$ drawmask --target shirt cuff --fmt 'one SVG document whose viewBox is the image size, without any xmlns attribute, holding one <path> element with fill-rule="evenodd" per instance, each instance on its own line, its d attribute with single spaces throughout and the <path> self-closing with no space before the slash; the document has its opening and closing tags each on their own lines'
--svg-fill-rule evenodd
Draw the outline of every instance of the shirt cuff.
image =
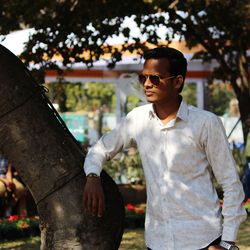
<svg viewBox="0 0 250 250">
<path fill-rule="evenodd" d="M 85 165 L 84 169 L 84 173 L 85 171 L 86 176 L 91 173 L 93 173 L 99 176 L 100 176 L 101 171 L 99 167 L 95 166 L 87 167 Z"/>
<path fill-rule="evenodd" d="M 225 241 L 231 241 L 235 242 L 237 239 L 238 232 L 239 228 L 239 226 L 234 226 L 229 227 L 224 227 L 223 229 L 222 236 L 222 240 Z"/>
</svg>

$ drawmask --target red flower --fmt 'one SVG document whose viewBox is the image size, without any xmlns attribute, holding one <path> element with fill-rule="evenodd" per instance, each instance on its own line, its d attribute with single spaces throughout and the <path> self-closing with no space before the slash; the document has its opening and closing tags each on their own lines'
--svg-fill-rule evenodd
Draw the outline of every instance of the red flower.
<svg viewBox="0 0 250 250">
<path fill-rule="evenodd" d="M 135 206 L 129 203 L 126 205 L 127 210 L 133 212 L 135 211 Z"/>
<path fill-rule="evenodd" d="M 19 215 L 12 215 L 8 217 L 8 221 L 10 222 L 15 221 L 18 219 L 19 219 Z"/>
</svg>

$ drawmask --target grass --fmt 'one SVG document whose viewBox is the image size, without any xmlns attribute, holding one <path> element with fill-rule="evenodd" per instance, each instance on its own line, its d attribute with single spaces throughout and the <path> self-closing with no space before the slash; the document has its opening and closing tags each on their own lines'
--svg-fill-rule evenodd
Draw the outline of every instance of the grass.
<svg viewBox="0 0 250 250">
<path fill-rule="evenodd" d="M 145 250 L 144 237 L 144 233 L 143 229 L 133 229 L 129 230 L 125 230 L 121 244 L 119 250 Z M 13 242 L 6 242 L 0 241 L 0 249 L 5 250 L 39 250 L 40 244 L 40 237 L 31 237 L 33 238 L 28 238 L 20 240 L 17 240 Z M 238 243 L 237 243 L 240 249 L 241 250 L 250 250 L 250 217 L 247 218 L 249 219 L 245 221 L 241 226 L 239 232 L 238 239 Z"/>
<path fill-rule="evenodd" d="M 0 249 L 3 250 L 39 250 L 40 248 L 40 237 L 37 236 L 35 237 L 20 239 L 10 242 L 12 241 L 6 242 L 0 241 Z"/>
<path fill-rule="evenodd" d="M 121 244 L 119 250 L 144 250 L 146 249 L 144 241 L 144 229 L 134 229 L 130 230 L 125 230 Z"/>
<path fill-rule="evenodd" d="M 248 215 L 248 219 L 240 226 L 240 228 L 238 236 L 238 243 L 240 250 L 250 250 L 250 218 Z"/>
</svg>

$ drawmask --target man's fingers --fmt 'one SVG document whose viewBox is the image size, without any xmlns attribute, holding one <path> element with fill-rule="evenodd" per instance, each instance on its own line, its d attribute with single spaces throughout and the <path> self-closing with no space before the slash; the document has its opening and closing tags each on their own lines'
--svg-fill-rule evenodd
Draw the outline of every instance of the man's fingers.
<svg viewBox="0 0 250 250">
<path fill-rule="evenodd" d="M 84 209 L 88 211 L 87 212 L 93 215 L 94 216 L 96 216 L 98 211 L 98 200 L 93 194 L 91 195 L 92 194 L 86 195 L 85 193 L 84 198 Z"/>
<path fill-rule="evenodd" d="M 98 217 L 102 217 L 104 213 L 105 208 L 105 204 L 104 197 L 103 197 L 99 200 L 98 207 L 98 215 L 97 213 Z"/>
<path fill-rule="evenodd" d="M 91 211 L 90 211 L 93 216 L 96 216 L 97 215 L 98 205 L 98 199 L 96 197 L 92 197 L 92 204 Z"/>
<path fill-rule="evenodd" d="M 85 185 L 83 197 L 83 204 L 85 211 L 86 211 L 91 214 L 91 215 L 100 217 L 103 216 L 105 206 L 104 201 L 104 195 L 102 185 L 99 179 L 93 178 L 89 178 L 86 183 Z"/>
<path fill-rule="evenodd" d="M 90 195 L 88 195 L 87 204 L 87 210 L 90 214 L 92 211 L 92 196 Z"/>
<path fill-rule="evenodd" d="M 84 210 L 88 210 L 88 196 L 84 191 L 83 202 Z"/>
</svg>

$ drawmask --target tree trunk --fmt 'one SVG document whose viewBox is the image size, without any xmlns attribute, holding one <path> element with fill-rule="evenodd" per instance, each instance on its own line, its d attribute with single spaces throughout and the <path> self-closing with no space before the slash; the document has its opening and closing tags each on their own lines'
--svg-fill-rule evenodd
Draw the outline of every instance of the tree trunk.
<svg viewBox="0 0 250 250">
<path fill-rule="evenodd" d="M 247 136 L 249 132 L 249 128 L 246 124 L 245 122 L 247 118 L 250 114 L 250 96 L 248 91 L 243 91 L 245 92 L 241 92 L 241 94 L 238 98 L 239 104 L 239 106 L 241 117 L 242 126 L 243 130 L 244 141 L 246 144 L 247 138 Z"/>
<path fill-rule="evenodd" d="M 60 250 L 67 249 L 107 250 L 118 249 L 123 232 L 124 210 L 123 201 L 116 185 L 106 173 L 102 171 L 102 180 L 104 188 L 106 201 L 106 211 L 103 218 L 95 218 L 83 212 L 82 197 L 85 180 L 85 176 L 82 170 L 84 155 L 73 139 L 63 128 L 36 84 L 25 67 L 17 57 L 0 45 L 0 149 L 12 163 L 31 192 L 36 203 L 40 219 L 41 239 L 41 249 L 56 249 Z"/>
<path fill-rule="evenodd" d="M 234 91 L 239 102 L 239 106 L 240 114 L 242 125 L 243 130 L 244 142 L 246 143 L 248 132 L 249 134 L 249 128 L 246 124 L 245 122 L 247 118 L 250 114 L 250 85 L 249 81 L 245 79 L 245 82 L 241 82 L 241 86 L 239 87 L 237 84 L 237 79 L 233 76 L 232 78 L 231 76 L 231 81 Z"/>
</svg>

